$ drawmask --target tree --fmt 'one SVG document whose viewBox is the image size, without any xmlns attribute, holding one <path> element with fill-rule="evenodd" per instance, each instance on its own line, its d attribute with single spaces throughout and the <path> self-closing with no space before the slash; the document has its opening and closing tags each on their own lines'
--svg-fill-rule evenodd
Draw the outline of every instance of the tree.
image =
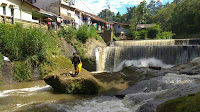
<svg viewBox="0 0 200 112">
<path fill-rule="evenodd" d="M 174 9 L 176 6 L 177 5 L 173 3 L 171 4 L 167 7 L 160 10 L 153 18 L 153 21 L 154 19 L 155 23 L 160 24 L 162 28 L 164 31 L 169 30 L 170 30 L 171 22 L 172 14 L 174 10 Z"/>
<path fill-rule="evenodd" d="M 177 34 L 180 35 L 186 35 L 190 34 L 199 33 L 200 31 L 200 10 L 200 1 L 198 0 L 184 0 L 179 3 L 174 10 L 173 15 L 172 13 L 171 26 L 171 30 Z"/>
<path fill-rule="evenodd" d="M 173 0 L 173 3 L 178 4 L 183 0 Z"/>
<path fill-rule="evenodd" d="M 139 4 L 138 7 L 136 7 L 133 13 L 131 21 L 131 30 L 134 30 L 132 29 L 136 30 L 136 26 L 141 23 L 144 22 L 145 17 L 147 10 L 147 4 L 145 0 Z"/>
<path fill-rule="evenodd" d="M 113 21 L 115 17 L 115 15 L 113 11 L 112 13 L 109 9 L 105 9 L 101 11 L 98 15 L 99 17 L 108 21 Z"/>
<path fill-rule="evenodd" d="M 114 20 L 116 22 L 121 22 L 121 17 L 122 17 L 120 13 L 118 12 L 115 17 Z"/>
</svg>

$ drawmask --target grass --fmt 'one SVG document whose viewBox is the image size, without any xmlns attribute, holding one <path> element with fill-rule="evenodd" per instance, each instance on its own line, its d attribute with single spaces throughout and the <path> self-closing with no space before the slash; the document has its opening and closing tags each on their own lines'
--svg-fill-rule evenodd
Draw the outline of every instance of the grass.
<svg viewBox="0 0 200 112">
<path fill-rule="evenodd" d="M 73 26 L 69 26 L 64 28 L 60 30 L 59 31 L 58 33 L 59 37 L 64 37 L 66 41 L 72 44 L 76 49 L 79 55 L 84 58 L 87 51 L 87 49 L 85 49 L 84 45 L 87 41 L 88 39 L 93 38 L 101 42 L 103 42 L 103 40 L 98 34 L 94 26 L 89 26 L 86 24 L 85 24 L 81 26 L 80 27 L 79 29 L 75 29 Z"/>
<path fill-rule="evenodd" d="M 200 93 L 196 93 L 198 94 L 193 94 L 183 97 L 168 101 L 158 107 L 157 111 L 160 112 L 200 112 Z"/>
<path fill-rule="evenodd" d="M 46 60 L 40 65 L 42 77 L 46 77 L 44 76 L 48 75 L 58 69 L 72 68 L 72 63 L 70 59 L 68 58 L 63 57 L 65 56 L 58 55 L 54 55 L 50 54 L 46 56 Z"/>
<path fill-rule="evenodd" d="M 58 69 L 62 69 L 66 67 L 71 67 L 71 61 L 67 58 L 61 55 L 61 45 L 60 45 L 58 36 L 57 32 L 53 32 L 34 27 L 22 28 L 24 27 L 20 24 L 13 25 L 5 24 L 0 24 L 0 40 L 1 50 L 3 55 L 9 57 L 10 60 L 14 62 L 14 74 L 15 80 L 20 81 L 27 81 L 31 80 L 33 68 L 40 65 L 42 76 L 48 75 L 48 74 L 54 70 Z"/>
</svg>

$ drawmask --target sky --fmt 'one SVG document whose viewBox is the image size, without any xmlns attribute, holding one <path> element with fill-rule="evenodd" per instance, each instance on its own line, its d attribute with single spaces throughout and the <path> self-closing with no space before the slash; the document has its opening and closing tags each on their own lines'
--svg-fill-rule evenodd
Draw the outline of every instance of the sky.
<svg viewBox="0 0 200 112">
<path fill-rule="evenodd" d="M 104 9 L 108 9 L 108 5 L 110 6 L 110 10 L 116 14 L 119 11 L 121 15 L 126 13 L 127 12 L 126 7 L 130 7 L 137 6 L 142 1 L 144 0 L 76 0 L 76 8 L 80 9 L 87 12 L 97 15 L 98 14 Z M 168 2 L 170 3 L 174 0 L 159 0 L 163 3 L 161 4 L 164 4 Z M 151 0 L 146 0 L 148 4 Z"/>
</svg>

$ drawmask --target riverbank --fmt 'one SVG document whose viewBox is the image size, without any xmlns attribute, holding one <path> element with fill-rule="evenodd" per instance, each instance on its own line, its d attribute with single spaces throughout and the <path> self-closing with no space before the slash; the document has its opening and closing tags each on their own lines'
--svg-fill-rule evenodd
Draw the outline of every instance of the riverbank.
<svg viewBox="0 0 200 112">
<path fill-rule="evenodd" d="M 80 27 L 85 31 L 80 30 L 72 29 L 77 32 L 73 35 L 77 37 L 72 38 L 68 35 L 69 31 L 68 29 L 63 32 L 61 30 L 57 32 L 55 31 L 49 31 L 38 28 L 29 27 L 25 28 L 20 24 L 13 25 L 5 24 L 0 24 L 0 30 L 1 28 L 0 35 L 1 47 L 2 51 L 0 55 L 1 60 L 0 61 L 1 65 L 4 65 L 2 71 L 0 75 L 0 84 L 6 84 L 19 82 L 28 81 L 38 80 L 43 78 L 53 72 L 60 69 L 68 69 L 73 68 L 71 62 L 70 57 L 71 59 L 73 53 L 76 52 L 82 57 L 84 63 L 83 67 L 91 71 L 97 70 L 95 69 L 96 61 L 94 55 L 95 48 L 99 46 L 106 46 L 101 37 L 97 35 L 96 30 L 93 30 L 91 26 L 90 31 L 83 29 L 87 27 L 85 26 Z M 3 60 L 3 56 L 7 56 L 8 60 Z M 79 40 L 82 35 L 85 40 Z M 71 46 L 73 50 L 68 50 L 69 46 Z M 70 38 L 70 41 L 67 39 L 66 38 Z M 84 35 L 85 32 L 88 35 Z M 61 38 L 65 37 L 65 39 Z"/>
</svg>

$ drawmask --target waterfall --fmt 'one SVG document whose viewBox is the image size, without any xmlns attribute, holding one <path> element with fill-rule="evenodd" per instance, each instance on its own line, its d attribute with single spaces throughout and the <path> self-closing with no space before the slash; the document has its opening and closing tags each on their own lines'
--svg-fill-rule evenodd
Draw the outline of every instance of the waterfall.
<svg viewBox="0 0 200 112">
<path fill-rule="evenodd" d="M 144 67 L 148 67 L 149 65 L 160 66 L 164 68 L 168 68 L 173 66 L 189 62 L 193 60 L 195 58 L 200 56 L 200 46 L 198 45 L 174 45 L 170 46 L 120 46 L 104 47 L 100 47 L 96 49 L 97 69 L 99 71 L 117 71 L 121 70 L 124 66 L 133 66 Z"/>
<path fill-rule="evenodd" d="M 135 40 L 119 41 L 115 41 L 111 43 L 111 46 L 165 46 L 180 45 L 199 45 L 200 43 L 200 39 L 163 39 L 161 40 Z"/>
</svg>

